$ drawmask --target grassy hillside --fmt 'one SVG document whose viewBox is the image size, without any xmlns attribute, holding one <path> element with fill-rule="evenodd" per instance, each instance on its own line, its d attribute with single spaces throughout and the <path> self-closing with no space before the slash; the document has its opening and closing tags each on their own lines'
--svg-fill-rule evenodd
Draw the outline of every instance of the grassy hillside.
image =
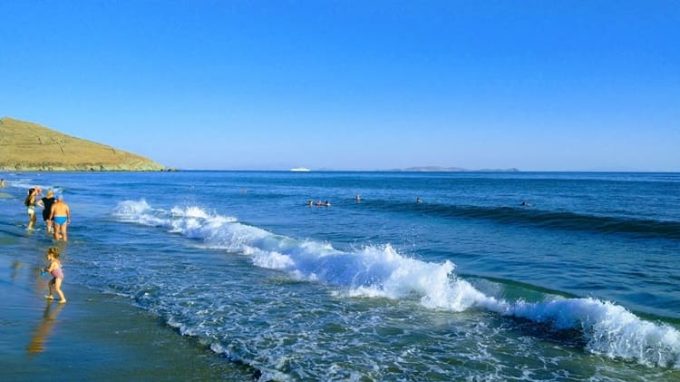
<svg viewBox="0 0 680 382">
<path fill-rule="evenodd" d="M 105 145 L 69 136 L 36 124 L 9 118 L 0 118 L 0 169 L 26 171 L 156 171 L 165 169 L 165 167 L 149 159 Z"/>
</svg>

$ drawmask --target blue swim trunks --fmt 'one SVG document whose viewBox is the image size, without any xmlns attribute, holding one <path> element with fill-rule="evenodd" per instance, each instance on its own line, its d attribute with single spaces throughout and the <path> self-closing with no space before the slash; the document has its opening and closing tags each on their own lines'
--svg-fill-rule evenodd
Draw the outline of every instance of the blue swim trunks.
<svg viewBox="0 0 680 382">
<path fill-rule="evenodd" d="M 58 225 L 62 225 L 66 223 L 67 219 L 67 216 L 55 216 L 54 219 L 54 223 Z"/>
</svg>

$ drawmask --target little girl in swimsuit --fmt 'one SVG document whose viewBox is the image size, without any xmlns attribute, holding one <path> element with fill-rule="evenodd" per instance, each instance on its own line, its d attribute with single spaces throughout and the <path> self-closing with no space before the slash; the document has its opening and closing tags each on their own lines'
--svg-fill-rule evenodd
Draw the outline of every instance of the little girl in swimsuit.
<svg viewBox="0 0 680 382">
<path fill-rule="evenodd" d="M 56 291 L 60 298 L 59 303 L 66 303 L 67 301 L 61 289 L 61 285 L 63 281 L 64 276 L 59 259 L 59 250 L 55 247 L 49 247 L 47 254 L 47 258 L 50 263 L 49 266 L 45 268 L 45 271 L 50 273 L 53 277 L 48 285 L 49 291 L 49 295 L 45 296 L 47 300 L 53 300 L 53 290 Z"/>
</svg>

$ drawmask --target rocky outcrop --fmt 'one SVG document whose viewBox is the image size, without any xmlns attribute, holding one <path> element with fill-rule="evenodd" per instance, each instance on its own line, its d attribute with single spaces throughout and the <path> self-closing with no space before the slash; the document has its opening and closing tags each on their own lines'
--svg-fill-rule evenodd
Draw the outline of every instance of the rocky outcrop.
<svg viewBox="0 0 680 382">
<path fill-rule="evenodd" d="M 144 157 L 101 144 L 78 138 L 69 136 L 36 124 L 9 118 L 0 118 L 0 170 L 21 171 L 160 171 L 167 170 L 164 166 Z"/>
</svg>

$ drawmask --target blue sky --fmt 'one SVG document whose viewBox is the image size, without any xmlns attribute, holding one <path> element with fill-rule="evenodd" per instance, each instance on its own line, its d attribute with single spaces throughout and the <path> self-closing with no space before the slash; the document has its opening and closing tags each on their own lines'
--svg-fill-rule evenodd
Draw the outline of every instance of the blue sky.
<svg viewBox="0 0 680 382">
<path fill-rule="evenodd" d="M 607 170 L 680 171 L 680 4 L 667 1 L 186 1 L 0 1 L 0 114 L 40 123 L 63 132 L 140 153 L 167 165 L 187 169 L 285 169 L 295 167 L 367 170 L 427 165 L 456 166 L 472 169 L 517 167 L 523 170 Z"/>
</svg>

